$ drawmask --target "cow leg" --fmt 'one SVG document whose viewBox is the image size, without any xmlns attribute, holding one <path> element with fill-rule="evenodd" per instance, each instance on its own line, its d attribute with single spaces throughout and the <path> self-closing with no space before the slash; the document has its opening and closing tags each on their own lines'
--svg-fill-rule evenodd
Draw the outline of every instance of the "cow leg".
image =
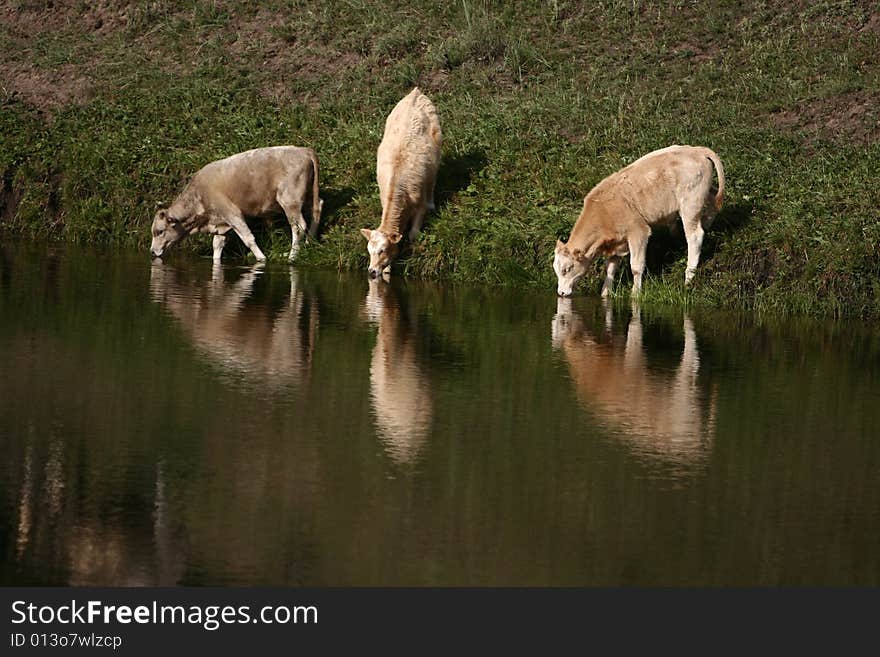
<svg viewBox="0 0 880 657">
<path fill-rule="evenodd" d="M 434 211 L 436 208 L 434 193 L 435 193 L 436 175 L 436 171 L 428 182 L 427 188 L 426 199 L 426 206 L 428 211 Z"/>
<path fill-rule="evenodd" d="M 650 229 L 646 225 L 643 231 L 638 231 L 635 229 L 628 239 L 630 255 L 630 264 L 633 277 L 632 295 L 637 296 L 640 292 L 642 284 L 642 277 L 645 267 L 647 243 L 650 236 Z"/>
<path fill-rule="evenodd" d="M 302 204 L 295 195 L 284 190 L 279 192 L 276 200 L 282 208 L 286 216 L 291 229 L 291 248 L 288 258 L 289 262 L 294 261 L 299 251 L 301 238 L 306 234 L 307 226 L 305 219 L 302 213 Z"/>
<path fill-rule="evenodd" d="M 297 257 L 300 247 L 300 242 L 302 238 L 306 233 L 306 229 L 304 227 L 299 221 L 290 221 L 291 235 L 291 247 L 288 258 L 288 262 L 293 262 Z"/>
<path fill-rule="evenodd" d="M 225 235 L 219 234 L 215 234 L 213 237 L 213 260 L 216 262 L 220 262 L 223 249 L 225 245 L 226 239 Z"/>
<path fill-rule="evenodd" d="M 607 261 L 606 268 L 606 274 L 601 293 L 601 298 L 606 298 L 611 294 L 617 269 L 621 260 L 620 256 L 610 256 Z"/>
<path fill-rule="evenodd" d="M 236 233 L 254 255 L 258 261 L 265 261 L 266 257 L 258 246 L 252 233 L 240 212 L 233 214 L 231 212 L 224 217 L 225 221 Z"/>
<path fill-rule="evenodd" d="M 424 219 L 427 210 L 423 207 L 416 211 L 410 224 L 409 237 L 410 242 L 414 241 L 421 229 Z"/>
<path fill-rule="evenodd" d="M 701 223 L 699 211 L 686 213 L 682 211 L 682 221 L 688 248 L 688 252 L 687 265 L 685 275 L 685 285 L 689 284 L 693 278 L 698 264 L 703 240 L 705 232 Z"/>
</svg>

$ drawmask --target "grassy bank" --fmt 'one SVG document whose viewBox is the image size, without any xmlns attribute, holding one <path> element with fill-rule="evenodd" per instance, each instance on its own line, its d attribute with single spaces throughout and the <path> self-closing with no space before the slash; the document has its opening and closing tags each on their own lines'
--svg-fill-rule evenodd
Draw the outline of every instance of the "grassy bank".
<svg viewBox="0 0 880 657">
<path fill-rule="evenodd" d="M 380 207 L 375 179 L 375 155 L 385 117 L 398 99 L 417 83 L 433 99 L 441 114 L 446 142 L 438 184 L 438 207 L 401 269 L 406 275 L 500 284 L 555 286 L 550 261 L 556 237 L 567 238 L 586 192 L 603 177 L 650 150 L 674 143 L 706 144 L 721 154 L 729 185 L 726 205 L 708 236 L 694 289 L 685 293 L 682 284 L 685 254 L 683 236 L 656 233 L 649 246 L 646 296 L 656 300 L 863 317 L 880 317 L 880 16 L 873 2 L 726 2 L 722 3 L 570 2 L 320 2 L 274 0 L 249 4 L 199 0 L 99 3 L 15 0 L 0 2 L 0 227 L 6 240 L 16 233 L 136 247 L 146 252 L 149 222 L 157 202 L 169 202 L 195 170 L 208 161 L 257 146 L 284 143 L 312 146 L 319 152 L 325 210 L 321 241 L 303 248 L 302 263 L 319 267 L 365 268 L 367 254 L 357 228 L 378 226 Z M 290 236 L 281 224 L 257 238 L 274 257 L 284 258 Z M 597 294 L 598 276 L 581 290 Z M 192 247 L 208 253 L 209 243 L 195 240 Z"/>
</svg>

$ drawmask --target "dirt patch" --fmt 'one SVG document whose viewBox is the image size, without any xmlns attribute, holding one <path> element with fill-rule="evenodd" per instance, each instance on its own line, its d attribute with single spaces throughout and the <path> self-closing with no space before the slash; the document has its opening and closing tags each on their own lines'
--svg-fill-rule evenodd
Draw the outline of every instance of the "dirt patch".
<svg viewBox="0 0 880 657">
<path fill-rule="evenodd" d="M 263 76 L 261 87 L 261 95 L 274 101 L 295 99 L 310 106 L 319 104 L 322 99 L 318 97 L 303 97 L 295 91 L 311 82 L 336 78 L 360 64 L 363 60 L 363 56 L 350 52 L 326 51 L 318 53 L 306 47 L 300 47 L 267 54 L 259 68 Z"/>
<path fill-rule="evenodd" d="M 92 32 L 105 33 L 128 26 L 132 3 L 106 0 L 85 3 L 80 0 L 20 0 L 16 3 L 6 0 L 0 3 L 0 20 L 11 36 L 26 37 L 48 32 L 56 33 L 71 27 Z"/>
<path fill-rule="evenodd" d="M 818 139 L 867 145 L 875 143 L 880 139 L 880 92 L 857 91 L 806 102 L 795 108 L 774 113 L 771 117 L 774 125 L 785 130 L 801 132 L 810 140 Z"/>
<path fill-rule="evenodd" d="M 867 19 L 861 27 L 859 27 L 858 32 L 863 34 L 866 33 L 871 33 L 880 35 L 880 12 L 876 12 L 869 15 Z"/>
<path fill-rule="evenodd" d="M 34 46 L 34 36 L 46 34 L 57 36 L 75 34 L 105 34 L 128 26 L 129 3 L 104 0 L 87 3 L 76 0 L 20 0 L 16 2 L 0 0 L 0 23 L 4 36 L 12 45 L 7 52 L 0 52 L 0 91 L 36 109 L 48 118 L 64 107 L 83 105 L 94 96 L 94 82 L 79 68 L 69 63 L 51 69 L 36 67 L 28 57 Z"/>
<path fill-rule="evenodd" d="M 237 16 L 229 27 L 234 33 L 233 40 L 228 48 L 231 55 L 238 60 L 251 60 L 254 55 L 270 55 L 278 53 L 285 44 L 284 40 L 277 35 L 284 22 L 284 17 L 280 14 L 261 9 L 253 16 Z"/>
<path fill-rule="evenodd" d="M 51 71 L 39 69 L 27 62 L 11 62 L 0 64 L 0 89 L 14 99 L 20 100 L 51 118 L 55 112 L 66 107 L 84 104 L 93 97 L 93 85 L 90 79 L 79 74 L 72 65 L 66 65 Z"/>
<path fill-rule="evenodd" d="M 363 55 L 352 52 L 335 50 L 317 42 L 309 42 L 300 36 L 283 30 L 287 19 L 283 14 L 261 9 L 254 15 L 236 17 L 230 26 L 234 33 L 234 39 L 227 48 L 231 60 L 243 67 L 253 67 L 261 79 L 261 95 L 272 100 L 289 100 L 295 97 L 301 102 L 318 104 L 319 98 L 300 98 L 295 89 L 303 87 L 302 82 L 317 81 L 338 76 L 356 66 L 364 59 Z"/>
<path fill-rule="evenodd" d="M 719 48 L 710 41 L 706 42 L 699 42 L 695 40 L 685 40 L 673 46 L 670 52 L 678 57 L 682 57 L 694 62 L 702 62 L 717 59 L 720 54 Z"/>
<path fill-rule="evenodd" d="M 444 69 L 435 69 L 424 74 L 421 86 L 428 91 L 440 91 L 447 86 L 450 76 L 448 71 Z"/>
</svg>

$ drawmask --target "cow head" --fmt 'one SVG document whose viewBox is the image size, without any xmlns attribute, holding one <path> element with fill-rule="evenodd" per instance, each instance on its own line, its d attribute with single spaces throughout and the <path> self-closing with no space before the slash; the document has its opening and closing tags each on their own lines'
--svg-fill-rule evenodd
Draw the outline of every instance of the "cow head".
<svg viewBox="0 0 880 657">
<path fill-rule="evenodd" d="M 557 291 L 559 296 L 571 296 L 575 286 L 586 272 L 590 262 L 581 249 L 571 249 L 561 241 L 557 241 L 554 255 L 553 268 L 557 276 L 558 282 Z"/>
<path fill-rule="evenodd" d="M 370 257 L 369 274 L 372 279 L 381 276 L 390 276 L 391 263 L 397 258 L 399 251 L 399 244 L 402 237 L 398 232 L 388 233 L 379 230 L 361 229 L 361 233 L 367 241 L 368 253 Z"/>
<path fill-rule="evenodd" d="M 151 244 L 151 253 L 153 257 L 161 257 L 167 248 L 175 243 L 185 236 L 186 231 L 179 221 L 168 214 L 167 209 L 160 209 L 154 217 L 151 228 L 152 241 Z"/>
</svg>

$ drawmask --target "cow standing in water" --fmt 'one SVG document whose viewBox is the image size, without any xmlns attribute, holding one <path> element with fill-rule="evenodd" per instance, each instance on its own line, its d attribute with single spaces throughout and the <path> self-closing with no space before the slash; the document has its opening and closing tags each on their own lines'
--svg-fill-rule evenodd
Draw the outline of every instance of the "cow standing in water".
<svg viewBox="0 0 880 657">
<path fill-rule="evenodd" d="M 251 150 L 210 163 L 198 171 L 184 190 L 167 209 L 160 209 L 153 219 L 151 252 L 154 257 L 161 257 L 170 246 L 192 233 L 203 232 L 213 234 L 213 259 L 219 262 L 228 232 L 232 229 L 260 262 L 266 260 L 244 218 L 284 213 L 291 227 L 292 242 L 288 260 L 293 261 L 298 253 L 300 239 L 307 232 L 315 238 L 319 225 L 322 202 L 319 197 L 317 156 L 312 149 L 293 146 L 275 146 Z M 310 212 L 310 223 L 308 227 L 302 211 L 304 207 Z"/>
<path fill-rule="evenodd" d="M 382 222 L 377 230 L 362 229 L 361 232 L 367 241 L 370 259 L 369 273 L 372 278 L 390 274 L 391 264 L 399 256 L 401 239 L 406 231 L 411 242 L 419 234 L 426 213 L 435 208 L 434 188 L 441 155 L 442 134 L 438 115 L 435 106 L 418 88 L 414 89 L 398 103 L 387 118 L 384 135 L 377 152 L 377 178 L 382 206 Z"/>
<path fill-rule="evenodd" d="M 607 177 L 594 187 L 585 198 L 582 211 L 572 230 L 568 243 L 557 241 L 553 265 L 558 281 L 559 296 L 570 296 L 576 284 L 583 276 L 595 258 L 601 255 L 608 256 L 605 281 L 601 293 L 604 298 L 610 294 L 618 266 L 622 257 L 629 254 L 633 280 L 632 295 L 640 292 L 645 262 L 647 245 L 653 226 L 672 223 L 680 215 L 688 247 L 688 254 L 685 283 L 690 283 L 697 267 L 704 233 L 722 204 L 725 181 L 723 167 L 717 155 L 709 148 L 675 145 L 649 153 L 623 169 Z M 718 178 L 717 192 L 713 194 L 712 185 L 713 166 Z"/>
</svg>

